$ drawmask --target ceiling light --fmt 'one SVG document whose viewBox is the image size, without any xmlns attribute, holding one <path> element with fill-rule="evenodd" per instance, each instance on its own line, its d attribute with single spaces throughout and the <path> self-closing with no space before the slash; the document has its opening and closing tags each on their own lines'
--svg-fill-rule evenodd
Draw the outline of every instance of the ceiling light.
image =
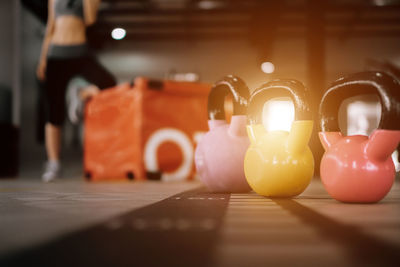
<svg viewBox="0 0 400 267">
<path fill-rule="evenodd" d="M 111 34 L 112 38 L 116 40 L 120 40 L 124 38 L 126 35 L 126 30 L 122 28 L 116 28 L 112 30 Z"/>
<path fill-rule="evenodd" d="M 223 5 L 222 3 L 218 1 L 204 0 L 199 2 L 198 1 L 198 6 L 201 10 L 202 9 L 208 10 L 218 8 L 222 6 Z"/>
<path fill-rule="evenodd" d="M 261 65 L 261 70 L 265 73 L 270 74 L 274 72 L 275 68 L 274 64 L 270 62 L 263 62 Z"/>
</svg>

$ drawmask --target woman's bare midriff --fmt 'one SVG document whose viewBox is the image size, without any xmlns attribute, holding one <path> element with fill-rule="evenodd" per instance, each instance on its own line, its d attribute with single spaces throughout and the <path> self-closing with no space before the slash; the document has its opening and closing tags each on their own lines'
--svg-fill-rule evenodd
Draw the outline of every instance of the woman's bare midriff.
<svg viewBox="0 0 400 267">
<path fill-rule="evenodd" d="M 86 29 L 84 21 L 82 19 L 75 16 L 66 15 L 56 18 L 54 27 L 54 31 L 50 43 L 58 45 L 77 45 L 86 43 L 86 35 L 85 31 Z"/>
</svg>

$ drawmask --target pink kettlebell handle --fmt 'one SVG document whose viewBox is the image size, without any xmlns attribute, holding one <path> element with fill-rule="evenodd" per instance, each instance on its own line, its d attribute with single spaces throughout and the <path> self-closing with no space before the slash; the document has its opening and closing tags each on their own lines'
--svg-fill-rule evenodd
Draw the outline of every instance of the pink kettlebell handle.
<svg viewBox="0 0 400 267">
<path fill-rule="evenodd" d="M 236 76 L 232 75 L 228 75 L 214 84 L 214 86 L 212 87 L 208 97 L 208 120 L 226 120 L 224 107 L 225 97 L 230 93 L 233 97 L 233 115 L 246 115 L 247 109 L 248 100 L 250 95 L 249 90 L 247 86 L 243 80 Z"/>
<path fill-rule="evenodd" d="M 371 72 L 360 72 L 339 79 L 334 82 L 323 95 L 319 108 L 321 132 L 340 132 L 338 120 L 338 112 L 340 105 L 344 99 L 363 94 L 373 94 L 378 95 L 382 107 L 381 118 L 378 129 L 393 130 L 400 130 L 400 123 L 398 123 L 398 119 L 400 116 L 400 84 L 394 78 L 383 72 L 369 71 Z"/>
</svg>

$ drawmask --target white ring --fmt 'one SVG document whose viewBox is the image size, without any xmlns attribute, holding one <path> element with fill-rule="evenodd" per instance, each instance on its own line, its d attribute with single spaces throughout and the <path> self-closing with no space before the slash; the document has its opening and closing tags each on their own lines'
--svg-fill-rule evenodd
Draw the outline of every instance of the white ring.
<svg viewBox="0 0 400 267">
<path fill-rule="evenodd" d="M 177 144 L 181 150 L 183 154 L 183 160 L 181 164 L 177 170 L 173 172 L 167 173 L 162 173 L 161 179 L 164 181 L 178 181 L 187 179 L 190 174 L 192 169 L 193 159 L 193 147 L 192 143 L 185 133 L 177 129 L 171 128 L 161 128 L 153 133 L 149 138 L 145 146 L 144 153 L 144 158 L 146 170 L 152 172 L 160 172 L 158 164 L 157 153 L 158 147 L 163 143 L 167 141 L 171 141 Z"/>
</svg>

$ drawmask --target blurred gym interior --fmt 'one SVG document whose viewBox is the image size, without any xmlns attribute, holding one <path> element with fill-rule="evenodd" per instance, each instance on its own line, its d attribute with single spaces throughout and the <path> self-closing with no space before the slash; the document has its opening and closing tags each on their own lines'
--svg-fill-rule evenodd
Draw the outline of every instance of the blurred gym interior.
<svg viewBox="0 0 400 267">
<path fill-rule="evenodd" d="M 400 244 L 400 183 L 397 173 L 392 187 L 385 197 L 377 203 L 343 203 L 329 195 L 320 179 L 320 163 L 324 150 L 318 137 L 320 129 L 318 108 L 323 95 L 332 82 L 348 74 L 367 71 L 385 72 L 396 81 L 400 81 L 400 0 L 101 0 L 96 22 L 86 28 L 87 45 L 100 63 L 115 77 L 117 89 L 124 85 L 132 87 L 133 108 L 142 108 L 131 120 L 143 124 L 136 134 L 129 137 L 133 148 L 142 148 L 139 161 L 143 173 L 125 172 L 123 177 L 109 176 L 97 179 L 95 173 L 88 170 L 88 157 L 99 152 L 87 149 L 91 136 L 85 126 L 98 127 L 101 119 L 89 125 L 97 101 L 103 101 L 103 107 L 115 100 L 107 97 L 107 89 L 86 102 L 79 124 L 73 123 L 66 117 L 62 130 L 61 153 L 62 171 L 60 177 L 49 183 L 43 182 L 41 177 L 47 157 L 45 148 L 46 100 L 43 82 L 36 75 L 49 12 L 47 0 L 1 0 L 0 8 L 0 266 L 320 266 L 399 266 Z M 294 79 L 302 82 L 310 93 L 310 104 L 314 125 L 309 145 L 314 157 L 314 175 L 310 184 L 304 192 L 292 198 L 271 198 L 259 195 L 253 191 L 241 193 L 211 192 L 195 172 L 194 153 L 199 140 L 207 130 L 207 94 L 212 85 L 226 75 L 234 75 L 241 78 L 252 92 L 262 84 L 275 79 Z M 341 132 L 345 135 L 369 135 L 378 127 L 382 108 L 377 95 L 361 94 L 344 100 L 337 112 Z M 262 112 L 265 128 L 289 131 L 294 115 L 293 102 L 286 96 L 267 103 Z M 99 135 L 111 130 L 116 120 L 129 109 L 127 104 L 123 108 L 110 111 Z M 192 84 L 180 97 L 170 100 L 169 86 Z M 67 109 L 70 104 L 69 89 L 88 84 L 82 77 L 74 77 L 69 83 L 66 95 Z M 122 135 L 115 134 L 97 147 L 112 146 Z M 172 116 L 182 121 L 182 130 L 168 125 Z M 153 132 L 157 119 L 166 131 L 156 137 Z M 120 150 L 102 152 L 111 159 L 118 159 Z M 396 171 L 400 170 L 398 152 L 394 151 L 392 158 Z M 152 110 L 162 110 L 167 103 L 172 103 L 162 116 Z M 225 113 L 232 113 L 232 105 L 226 100 Z M 164 98 L 156 98 L 159 92 Z"/>
</svg>

